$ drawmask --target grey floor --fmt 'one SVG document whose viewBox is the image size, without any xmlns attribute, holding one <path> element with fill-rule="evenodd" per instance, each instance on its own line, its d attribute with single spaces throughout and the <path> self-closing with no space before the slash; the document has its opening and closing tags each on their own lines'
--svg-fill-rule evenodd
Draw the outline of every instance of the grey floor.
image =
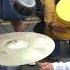
<svg viewBox="0 0 70 70">
<path fill-rule="evenodd" d="M 61 61 L 70 61 L 70 45 L 68 41 L 61 41 Z"/>
</svg>

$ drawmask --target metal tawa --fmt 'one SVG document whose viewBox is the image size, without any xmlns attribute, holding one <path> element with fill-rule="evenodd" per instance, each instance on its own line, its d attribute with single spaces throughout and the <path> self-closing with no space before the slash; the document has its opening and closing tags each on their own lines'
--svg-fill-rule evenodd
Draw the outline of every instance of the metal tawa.
<svg viewBox="0 0 70 70">
<path fill-rule="evenodd" d="M 55 44 L 53 40 L 49 37 L 45 35 L 32 32 L 16 32 L 12 33 L 9 33 L 1 35 L 0 36 L 0 65 L 7 66 L 16 66 L 23 65 L 36 62 L 43 59 L 48 56 L 52 53 L 55 47 Z"/>
</svg>

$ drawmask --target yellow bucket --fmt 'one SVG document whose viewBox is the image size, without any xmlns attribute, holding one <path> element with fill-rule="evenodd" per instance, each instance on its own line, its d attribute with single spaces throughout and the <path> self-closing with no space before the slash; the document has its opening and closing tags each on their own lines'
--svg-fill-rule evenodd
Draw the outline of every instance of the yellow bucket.
<svg viewBox="0 0 70 70">
<path fill-rule="evenodd" d="M 58 39 L 65 40 L 69 40 L 70 38 L 70 0 L 63 0 L 59 1 L 59 2 L 56 6 L 56 13 L 54 18 L 54 22 L 58 24 L 64 28 L 64 29 L 63 33 L 62 31 L 60 32 L 53 30 L 52 30 L 54 34 Z"/>
</svg>

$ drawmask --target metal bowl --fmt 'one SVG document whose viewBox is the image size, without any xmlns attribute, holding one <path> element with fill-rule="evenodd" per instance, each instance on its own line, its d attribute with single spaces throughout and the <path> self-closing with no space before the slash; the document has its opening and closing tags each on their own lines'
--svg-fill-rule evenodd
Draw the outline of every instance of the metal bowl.
<svg viewBox="0 0 70 70">
<path fill-rule="evenodd" d="M 26 15 L 27 14 L 28 15 L 32 13 L 33 10 L 34 12 L 36 4 L 35 0 L 16 0 L 16 9 L 17 9 L 19 13 Z"/>
<path fill-rule="evenodd" d="M 36 3 L 35 4 L 35 0 L 16 0 L 17 4 L 23 7 L 26 6 L 24 7 L 30 8 L 34 7 Z"/>
</svg>

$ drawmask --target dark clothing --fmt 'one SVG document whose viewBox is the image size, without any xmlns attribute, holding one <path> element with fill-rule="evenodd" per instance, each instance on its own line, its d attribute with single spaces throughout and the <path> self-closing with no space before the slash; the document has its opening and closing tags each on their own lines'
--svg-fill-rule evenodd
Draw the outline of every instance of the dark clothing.
<svg viewBox="0 0 70 70">
<path fill-rule="evenodd" d="M 16 5 L 16 3 L 11 0 L 0 0 L 0 18 L 4 20 L 26 20 L 24 19 L 32 14 L 30 12 L 30 15 L 21 14 L 21 13 L 20 14 L 21 11 L 20 9 L 20 12 L 17 10 Z M 36 13 L 34 14 L 39 15 L 41 14 L 41 8 L 42 8 L 39 0 L 36 0 L 36 7 L 35 12 L 32 13 Z"/>
</svg>

